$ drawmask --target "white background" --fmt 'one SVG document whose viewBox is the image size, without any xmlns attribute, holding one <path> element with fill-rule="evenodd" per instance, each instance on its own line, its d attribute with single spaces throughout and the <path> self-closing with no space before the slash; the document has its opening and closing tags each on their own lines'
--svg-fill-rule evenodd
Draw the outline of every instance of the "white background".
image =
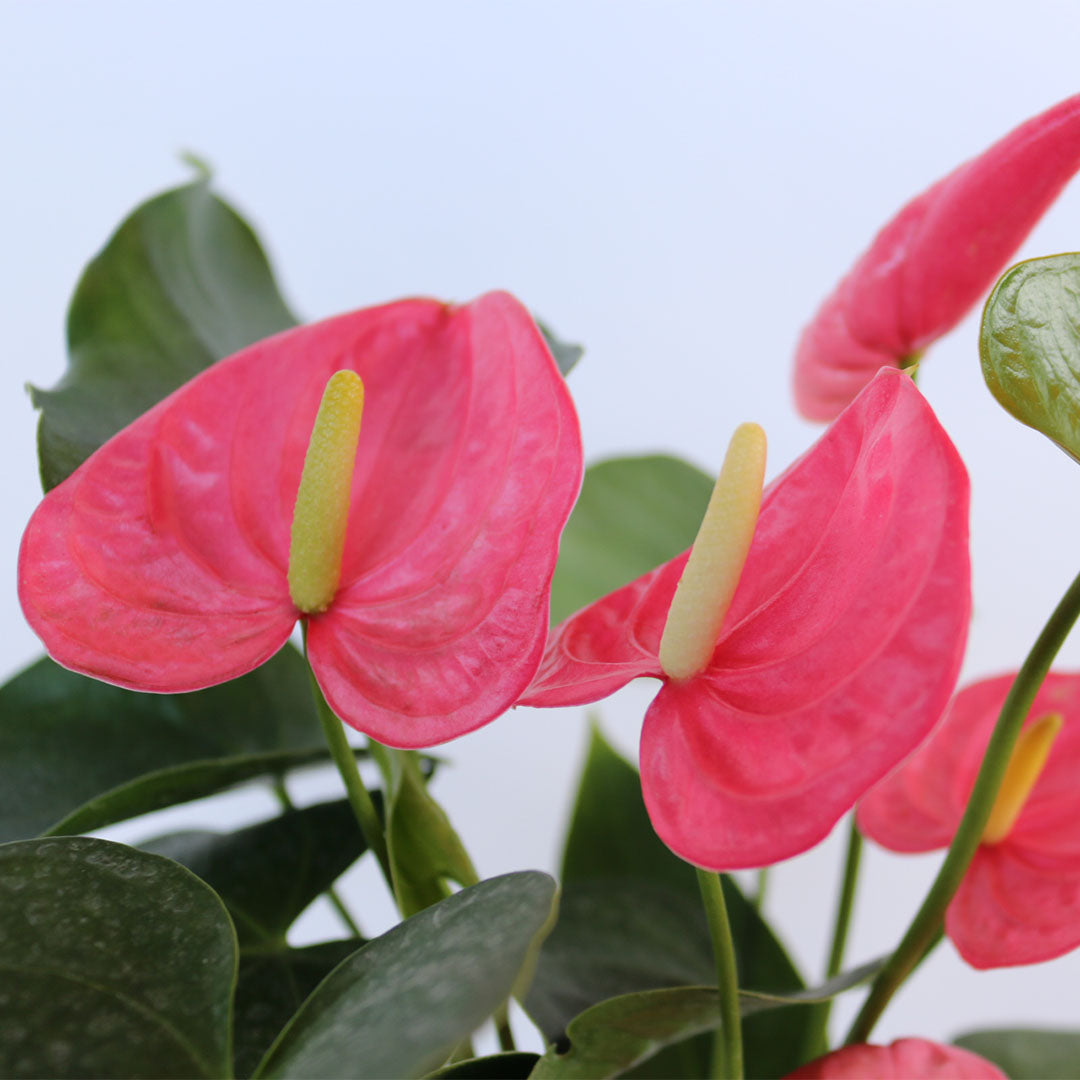
<svg viewBox="0 0 1080 1080">
<path fill-rule="evenodd" d="M 1 674 L 13 673 L 40 652 L 17 607 L 14 572 L 19 535 L 37 500 L 33 415 L 22 384 L 52 385 L 64 369 L 64 308 L 83 265 L 139 200 L 190 177 L 177 154 L 188 148 L 214 164 L 220 189 L 257 225 L 295 310 L 313 318 L 413 293 L 463 300 L 493 287 L 509 288 L 588 354 L 571 378 L 590 459 L 621 452 L 674 451 L 715 471 L 732 427 L 746 418 L 762 422 L 770 436 L 770 476 L 811 443 L 819 429 L 796 418 L 789 393 L 790 359 L 800 327 L 877 229 L 908 197 L 1027 117 L 1079 90 L 1080 6 L 1070 3 L 771 3 L 509 2 L 360 4 L 0 2 L 0 315 L 0 426 L 3 454 Z M 972 471 L 976 606 L 965 677 L 1015 668 L 1080 563 L 1080 472 L 1059 450 L 1000 411 L 980 381 L 974 315 L 930 352 L 920 381 Z M 582 712 L 520 710 L 455 744 L 437 788 L 484 874 L 531 867 L 553 869 L 586 730 Z M 895 1000 L 875 1035 L 947 1037 L 973 1025 L 1015 1023 L 1077 1025 L 1080 953 L 1037 967 L 981 974 L 968 969 L 946 943 Z M 842 844 L 839 835 L 775 871 L 769 908 L 812 977 L 822 967 Z M 939 856 L 900 857 L 869 849 L 855 920 L 851 961 L 865 960 L 893 946 L 931 878 Z M 1080 248 L 1080 182 L 1070 187 L 1022 251 L 1030 256 Z M 270 804 L 248 794 L 166 815 L 156 828 L 192 821 L 217 826 L 263 814 Z M 650 689 L 633 686 L 603 708 L 607 732 L 631 754 Z M 349 880 L 359 908 L 371 901 L 388 921 L 375 876 L 359 873 Z M 332 776 L 297 785 L 302 798 L 333 792 Z M 300 926 L 302 939 L 337 931 L 316 914 Z M 1065 665 L 1080 666 L 1080 643 L 1065 648 Z M 837 1013 L 846 1020 L 859 996 L 850 994 Z"/>
</svg>

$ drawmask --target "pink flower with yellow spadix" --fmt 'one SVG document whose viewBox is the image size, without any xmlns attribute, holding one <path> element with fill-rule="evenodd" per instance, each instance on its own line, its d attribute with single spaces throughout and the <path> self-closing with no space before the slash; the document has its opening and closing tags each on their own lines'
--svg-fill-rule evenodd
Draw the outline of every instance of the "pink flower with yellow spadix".
<svg viewBox="0 0 1080 1080">
<path fill-rule="evenodd" d="M 210 367 L 107 442 L 39 505 L 26 531 L 19 558 L 19 593 L 25 614 L 55 660 L 73 670 L 136 690 L 175 692 L 199 689 L 248 672 L 275 654 L 303 618 L 312 670 L 333 709 L 348 723 L 391 746 L 430 746 L 483 725 L 513 704 L 537 669 L 546 636 L 549 592 L 560 534 L 581 485 L 582 453 L 576 414 L 562 378 L 528 312 L 507 293 L 491 293 L 458 308 L 430 300 L 407 300 L 345 315 L 263 340 Z"/>
<path fill-rule="evenodd" d="M 981 969 L 1039 962 L 1064 954 L 1080 945 L 1080 675 L 1050 672 L 1037 695 L 1015 745 L 1006 773 L 979 847 L 946 914 L 945 931 L 967 963 Z M 958 693 L 941 725 L 923 747 L 860 802 L 857 813 L 859 826 L 866 835 L 895 852 L 924 852 L 948 846 L 959 823 L 991 733 L 1014 676 L 1006 675 L 974 683 Z"/>
<path fill-rule="evenodd" d="M 954 327 L 976 302 L 984 298 L 1010 258 L 1080 166 L 1080 95 L 1076 95 L 1020 125 L 977 157 L 965 163 L 904 206 L 879 232 L 871 245 L 825 301 L 802 335 L 796 355 L 794 383 L 797 408 L 809 419 L 828 420 L 836 416 L 884 364 L 904 365 L 913 361 L 932 342 Z"/>
<path fill-rule="evenodd" d="M 886 1046 L 866 1044 L 845 1046 L 801 1067 L 788 1075 L 785 1080 L 923 1080 L 1007 1080 L 1006 1074 L 980 1056 L 960 1047 L 945 1045 L 918 1038 L 903 1038 Z"/>
<path fill-rule="evenodd" d="M 596 702 L 640 675 L 663 681 L 645 719 L 640 754 L 644 798 L 657 834 L 681 857 L 704 868 L 724 870 L 767 865 L 807 849 L 823 838 L 854 801 L 920 743 L 944 711 L 955 683 L 966 637 L 970 606 L 967 473 L 950 441 L 910 377 L 884 369 L 804 457 L 762 491 L 765 439 L 756 425 L 744 425 L 735 435 L 693 548 L 571 616 L 553 631 L 540 671 L 520 703 L 546 707 Z"/>
</svg>

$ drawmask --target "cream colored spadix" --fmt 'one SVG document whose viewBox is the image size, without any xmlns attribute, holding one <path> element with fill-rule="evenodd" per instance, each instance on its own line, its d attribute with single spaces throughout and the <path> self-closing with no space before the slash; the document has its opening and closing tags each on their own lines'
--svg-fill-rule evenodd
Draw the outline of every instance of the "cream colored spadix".
<svg viewBox="0 0 1080 1080">
<path fill-rule="evenodd" d="M 342 370 L 333 374 L 327 382 L 313 427 L 298 489 L 292 522 L 288 574 L 290 596 L 299 610 L 310 614 L 326 611 L 339 584 L 350 501 L 350 494 L 364 401 L 364 386 L 359 376 L 351 370 Z"/>
<path fill-rule="evenodd" d="M 1042 772 L 1051 748 L 1063 724 L 1062 715 L 1052 713 L 1044 716 L 1022 731 L 1016 742 L 1001 786 L 982 836 L 982 843 L 995 844 L 1004 839 L 1012 829 L 1034 785 Z"/>
<path fill-rule="evenodd" d="M 686 679 L 705 670 L 710 660 L 748 555 L 760 509 L 766 458 L 766 437 L 759 425 L 746 422 L 738 427 L 732 437 L 721 470 L 667 616 L 658 652 L 662 672 L 674 679 Z"/>
</svg>

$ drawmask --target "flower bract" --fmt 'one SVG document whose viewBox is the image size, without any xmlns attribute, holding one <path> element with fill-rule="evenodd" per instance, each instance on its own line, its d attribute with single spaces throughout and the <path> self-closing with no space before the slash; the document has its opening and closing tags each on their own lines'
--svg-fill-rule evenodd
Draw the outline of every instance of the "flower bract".
<svg viewBox="0 0 1080 1080">
<path fill-rule="evenodd" d="M 801 1067 L 788 1075 L 787 1080 L 867 1080 L 872 1077 L 876 1080 L 996 1080 L 1007 1080 L 1004 1073 L 985 1059 L 961 1047 L 945 1045 L 918 1038 L 903 1038 L 885 1046 L 866 1044 L 845 1046 Z"/>
<path fill-rule="evenodd" d="M 331 706 L 348 723 L 393 746 L 428 746 L 475 729 L 511 706 L 536 671 L 546 636 L 549 588 L 560 534 L 581 483 L 582 453 L 576 416 L 563 380 L 527 310 L 506 293 L 491 293 L 460 307 L 418 298 L 355 312 L 260 341 L 201 373 L 105 444 L 41 502 L 25 533 L 19 559 L 19 594 L 25 614 L 55 660 L 72 669 L 134 690 L 184 692 L 231 679 L 253 669 L 280 649 L 303 614 L 312 669 Z M 353 467 L 332 473 L 347 502 L 345 527 L 325 596 L 302 612 L 289 593 L 290 537 L 300 478 L 324 388 L 336 371 L 356 372 L 363 418 Z"/>
<path fill-rule="evenodd" d="M 926 346 L 956 325 L 976 302 L 985 296 L 1007 262 L 1080 165 L 1080 94 L 1027 121 L 908 203 L 881 231 L 804 330 L 797 350 L 794 381 L 797 407 L 809 419 L 826 420 L 836 417 L 883 364 L 902 364 L 916 357 Z"/>
<path fill-rule="evenodd" d="M 968 870 L 946 914 L 946 932 L 964 959 L 979 969 L 1033 963 L 1054 958 L 1080 945 L 1080 718 L 1080 675 L 1050 672 L 1033 703 L 991 819 Z M 889 849 L 908 853 L 933 850 L 948 846 L 962 815 L 993 728 L 1014 676 L 1008 674 L 974 683 L 958 693 L 940 726 L 922 748 L 858 804 L 858 824 L 865 834 Z M 1018 756 L 1032 753 L 1031 735 L 1050 728 L 1052 745 L 1034 748 L 1043 759 L 1016 791 Z M 1019 796 L 1000 824 L 993 819 L 1012 796 Z"/>
<path fill-rule="evenodd" d="M 664 680 L 645 717 L 640 756 L 644 797 L 656 832 L 678 855 L 702 867 L 723 870 L 766 865 L 805 850 L 823 838 L 854 802 L 922 740 L 945 709 L 958 673 L 970 610 L 970 572 L 967 535 L 968 479 L 955 449 L 907 374 L 885 368 L 811 450 L 766 488 L 749 551 L 729 608 L 703 670 L 684 678 L 668 677 L 661 665 L 661 642 L 687 552 L 571 616 L 554 630 L 538 675 L 520 703 L 553 707 L 597 701 L 640 675 Z"/>
</svg>

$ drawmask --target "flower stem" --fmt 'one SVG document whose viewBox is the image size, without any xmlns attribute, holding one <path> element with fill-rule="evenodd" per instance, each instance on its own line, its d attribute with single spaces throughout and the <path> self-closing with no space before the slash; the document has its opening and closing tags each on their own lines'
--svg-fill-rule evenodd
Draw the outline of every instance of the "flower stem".
<svg viewBox="0 0 1080 1080">
<path fill-rule="evenodd" d="M 735 950 L 723 894 L 722 880 L 719 874 L 697 868 L 697 876 L 705 908 L 716 963 L 721 1023 L 716 1039 L 712 1073 L 714 1080 L 743 1080 L 743 1053 Z"/>
<path fill-rule="evenodd" d="M 353 751 L 346 738 L 342 722 L 329 706 L 314 676 L 309 664 L 309 676 L 316 707 L 332 757 L 342 778 L 348 798 L 366 842 L 377 858 L 388 886 L 394 894 L 391 867 L 383 827 L 373 802 L 361 778 Z M 305 633 L 305 658 L 306 654 L 306 637 Z"/>
<path fill-rule="evenodd" d="M 1055 608 L 1016 676 L 1000 712 L 964 814 L 935 881 L 900 944 L 876 979 L 846 1039 L 848 1044 L 865 1042 L 894 993 L 924 956 L 942 926 L 946 908 L 954 896 L 977 849 L 1010 760 L 1016 739 L 1049 668 L 1080 614 L 1080 574 Z"/>
<path fill-rule="evenodd" d="M 770 868 L 766 867 L 758 870 L 756 874 L 756 888 L 751 902 L 754 909 L 760 914 L 763 910 L 768 888 L 770 872 Z"/>
</svg>

